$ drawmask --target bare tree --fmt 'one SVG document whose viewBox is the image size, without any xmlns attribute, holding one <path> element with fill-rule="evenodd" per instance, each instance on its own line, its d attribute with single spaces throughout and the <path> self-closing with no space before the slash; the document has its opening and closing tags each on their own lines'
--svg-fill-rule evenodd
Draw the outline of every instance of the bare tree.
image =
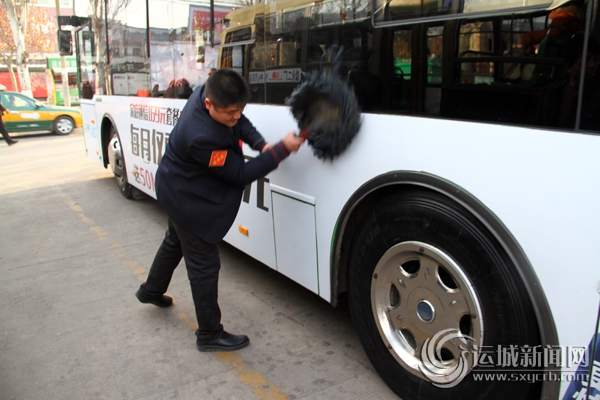
<svg viewBox="0 0 600 400">
<path fill-rule="evenodd" d="M 96 59 L 95 63 L 97 76 L 96 79 L 96 94 L 106 94 L 108 86 L 107 81 L 107 69 L 106 36 L 105 19 L 107 19 L 109 24 L 116 17 L 119 12 L 127 7 L 131 0 L 89 0 L 88 14 L 91 19 L 91 26 L 93 34 L 95 38 L 95 49 Z"/>
<path fill-rule="evenodd" d="M 27 54 L 37 54 L 48 53 L 56 51 L 56 39 L 53 29 L 53 23 L 43 8 L 39 7 L 30 7 L 27 19 L 27 33 L 24 44 Z M 12 86 L 14 90 L 18 90 L 17 82 L 13 66 L 13 62 L 16 51 L 16 47 L 9 18 L 7 14 L 7 10 L 3 0 L 0 7 L 0 61 L 7 66 L 11 79 Z"/>
<path fill-rule="evenodd" d="M 13 60 L 15 52 L 15 48 L 9 21 L 6 13 L 6 9 L 4 6 L 0 8 L 0 61 L 7 66 L 11 79 L 13 90 L 18 90 L 17 82 L 13 67 Z"/>
<path fill-rule="evenodd" d="M 21 85 L 21 91 L 26 94 L 32 96 L 31 82 L 29 74 L 29 69 L 27 64 L 28 54 L 25 43 L 25 38 L 27 34 L 27 24 L 30 2 L 32 0 L 20 0 L 18 3 L 13 0 L 0 0 L 6 9 L 13 37 L 15 48 L 15 54 L 16 58 L 15 62 Z"/>
</svg>

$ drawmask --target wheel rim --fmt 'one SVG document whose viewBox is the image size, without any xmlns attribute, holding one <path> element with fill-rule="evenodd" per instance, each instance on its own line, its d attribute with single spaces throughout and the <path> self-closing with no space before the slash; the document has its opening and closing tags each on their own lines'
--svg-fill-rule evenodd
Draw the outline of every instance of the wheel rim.
<svg viewBox="0 0 600 400">
<path fill-rule="evenodd" d="M 478 351 L 483 343 L 483 323 L 480 304 L 472 285 L 460 266 L 440 249 L 421 242 L 404 242 L 391 247 L 380 259 L 374 271 L 371 282 L 371 301 L 373 314 L 381 337 L 393 357 L 406 369 L 419 378 L 442 384 L 461 379 L 477 364 Z"/>
<path fill-rule="evenodd" d="M 115 177 L 119 183 L 123 183 L 125 178 L 124 177 L 124 168 L 123 161 L 122 152 L 120 144 L 118 137 L 114 136 L 111 140 L 109 144 L 109 164 L 111 165 L 111 169 Z"/>
<path fill-rule="evenodd" d="M 61 118 L 56 121 L 56 129 L 60 132 L 64 134 L 70 133 L 73 129 L 74 126 L 72 121 L 70 119 L 66 118 Z"/>
</svg>

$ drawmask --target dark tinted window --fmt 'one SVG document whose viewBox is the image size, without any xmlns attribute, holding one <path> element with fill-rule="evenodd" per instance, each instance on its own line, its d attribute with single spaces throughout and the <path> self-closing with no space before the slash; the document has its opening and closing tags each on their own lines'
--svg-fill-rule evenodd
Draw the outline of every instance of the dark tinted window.
<svg viewBox="0 0 600 400">
<path fill-rule="evenodd" d="M 597 29 L 591 28 L 590 47 L 585 60 L 580 60 L 581 48 L 574 60 L 566 61 L 565 57 L 573 50 L 572 36 L 584 28 L 585 15 L 581 9 L 566 6 L 553 11 L 538 11 L 466 19 L 456 18 L 437 22 L 404 24 L 374 28 L 370 19 L 364 18 L 359 7 L 355 9 L 343 8 L 342 2 L 335 1 L 289 11 L 277 11 L 255 20 L 255 40 L 244 53 L 250 57 L 245 74 L 253 90 L 253 101 L 282 105 L 298 83 L 298 71 L 312 73 L 321 68 L 331 68 L 331 62 L 338 51 L 342 51 L 339 73 L 354 89 L 364 112 L 402 114 L 513 125 L 554 127 L 571 130 L 599 130 L 597 121 L 600 117 L 599 74 L 582 73 L 582 61 L 590 70 L 595 70 L 598 62 Z M 578 104 L 580 84 L 583 88 L 582 103 Z M 560 116 L 560 122 L 549 118 Z"/>
</svg>

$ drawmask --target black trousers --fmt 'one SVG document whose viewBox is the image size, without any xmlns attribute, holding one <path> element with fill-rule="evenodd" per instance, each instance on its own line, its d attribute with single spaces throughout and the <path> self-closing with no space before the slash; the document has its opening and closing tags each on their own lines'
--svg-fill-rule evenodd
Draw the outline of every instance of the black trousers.
<svg viewBox="0 0 600 400">
<path fill-rule="evenodd" d="M 147 280 L 141 287 L 148 295 L 161 295 L 166 292 L 175 269 L 183 257 L 185 261 L 195 307 L 198 329 L 196 333 L 199 342 L 204 342 L 217 338 L 223 330 L 221 319 L 221 313 L 218 303 L 218 281 L 220 266 L 220 259 L 217 245 L 207 243 L 189 231 L 176 224 L 169 218 L 167 231 L 164 239 L 158 250 L 149 272 Z"/>
<path fill-rule="evenodd" d="M 13 140 L 10 136 L 5 125 L 0 115 L 0 133 L 3 137 L 6 142 L 6 143 L 10 144 L 9 143 L 13 142 Z"/>
</svg>

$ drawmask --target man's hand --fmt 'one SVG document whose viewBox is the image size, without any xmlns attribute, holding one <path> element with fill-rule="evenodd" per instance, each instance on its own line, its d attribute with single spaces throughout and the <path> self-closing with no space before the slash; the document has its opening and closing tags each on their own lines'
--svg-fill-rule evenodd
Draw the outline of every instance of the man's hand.
<svg viewBox="0 0 600 400">
<path fill-rule="evenodd" d="M 282 139 L 283 143 L 286 148 L 290 153 L 298 151 L 298 150 L 302 144 L 303 144 L 306 139 L 300 136 L 296 136 L 296 132 L 295 131 L 291 131 L 286 134 Z"/>
</svg>

